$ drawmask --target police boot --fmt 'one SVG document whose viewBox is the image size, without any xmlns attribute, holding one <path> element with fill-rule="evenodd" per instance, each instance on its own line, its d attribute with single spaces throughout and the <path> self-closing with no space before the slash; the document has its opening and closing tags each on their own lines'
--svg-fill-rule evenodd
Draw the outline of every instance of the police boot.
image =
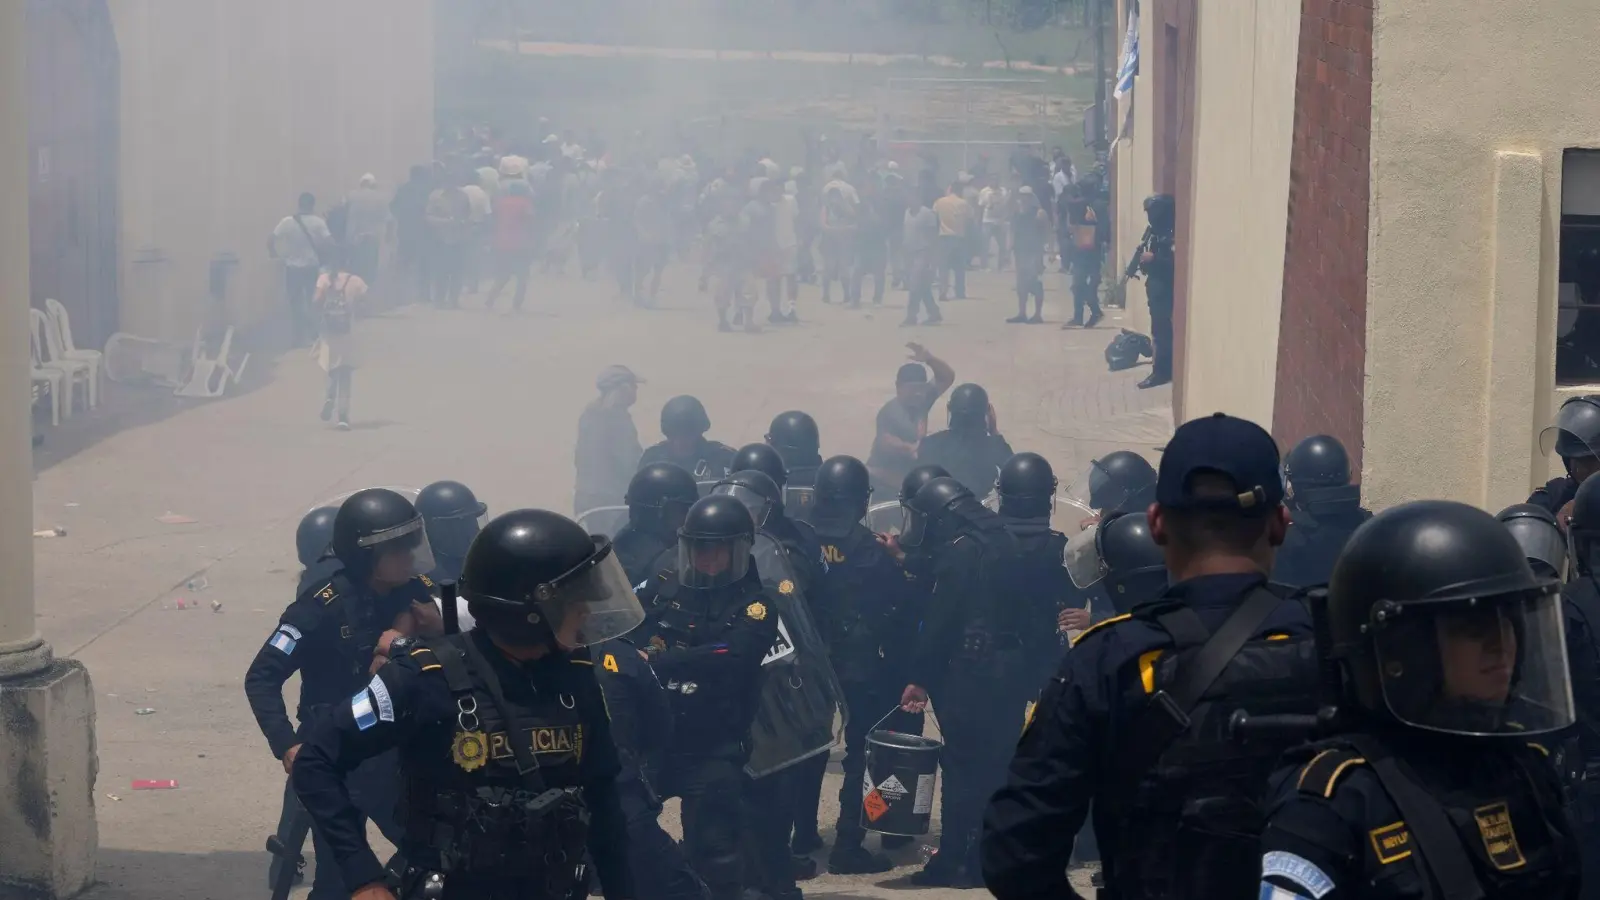
<svg viewBox="0 0 1600 900">
<path fill-rule="evenodd" d="M 876 874 L 890 871 L 894 867 L 892 861 L 884 855 L 871 852 L 860 846 L 854 847 L 835 847 L 828 859 L 828 869 L 831 874 L 844 875 Z"/>
</svg>

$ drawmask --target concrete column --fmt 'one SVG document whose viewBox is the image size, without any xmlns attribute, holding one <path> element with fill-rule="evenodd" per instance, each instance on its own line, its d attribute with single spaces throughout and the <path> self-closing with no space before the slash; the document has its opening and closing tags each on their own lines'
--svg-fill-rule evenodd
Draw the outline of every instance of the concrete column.
<svg viewBox="0 0 1600 900">
<path fill-rule="evenodd" d="M 56 660 L 36 630 L 33 594 L 29 333 L 28 166 L 25 3 L 0 1 L 0 570 L 7 573 L 8 589 L 0 593 L 0 896 L 25 896 L 50 900 L 74 896 L 92 883 L 97 843 L 93 798 L 96 763 L 93 727 L 93 693 L 86 670 L 73 660 Z"/>
</svg>

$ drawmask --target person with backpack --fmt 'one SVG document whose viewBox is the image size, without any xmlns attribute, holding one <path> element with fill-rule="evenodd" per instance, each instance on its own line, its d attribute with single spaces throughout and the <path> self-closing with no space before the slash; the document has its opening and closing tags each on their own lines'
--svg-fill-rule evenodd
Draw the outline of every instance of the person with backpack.
<svg viewBox="0 0 1600 900">
<path fill-rule="evenodd" d="M 280 220 L 268 240 L 269 257 L 283 261 L 284 266 L 286 295 L 289 308 L 292 339 L 295 346 L 307 346 L 316 332 L 311 300 L 323 260 L 322 255 L 332 250 L 335 243 L 326 221 L 315 213 L 316 198 L 311 192 L 304 192 L 298 197 L 297 212 Z"/>
<path fill-rule="evenodd" d="M 357 346 L 353 332 L 355 308 L 367 294 L 367 285 L 360 277 L 348 271 L 340 254 L 330 252 L 328 263 L 316 282 L 314 305 L 318 313 L 320 332 L 317 359 L 328 376 L 327 391 L 321 414 L 322 421 L 330 421 L 337 411 L 337 428 L 348 431 L 352 374 L 359 363 Z"/>
<path fill-rule="evenodd" d="M 1315 715 L 1319 699 L 1319 672 L 1310 614 L 1298 598 L 1268 584 L 1267 577 L 1289 525 L 1275 440 L 1256 423 L 1218 413 L 1179 426 L 1164 452 L 1148 517 L 1151 535 L 1162 550 L 1171 583 L 1159 597 L 1084 630 L 1046 684 L 1017 745 L 1005 784 L 992 796 L 984 815 L 981 849 L 983 884 L 1000 900 L 1073 896 L 1066 872 L 1075 839 L 1091 810 L 1107 894 L 1122 900 L 1255 897 L 1260 885 L 1260 842 L 1269 774 L 1280 754 L 1304 735 L 1234 737 L 1229 724 L 1238 713 Z M 1065 561 L 1075 583 L 1083 584 L 1106 564 L 1092 539 L 1069 542 Z"/>
</svg>

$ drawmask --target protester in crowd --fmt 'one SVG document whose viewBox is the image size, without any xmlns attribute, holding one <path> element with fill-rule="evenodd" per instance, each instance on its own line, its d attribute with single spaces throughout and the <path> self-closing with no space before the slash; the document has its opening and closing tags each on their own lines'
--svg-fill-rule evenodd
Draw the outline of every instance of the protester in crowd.
<svg viewBox="0 0 1600 900">
<path fill-rule="evenodd" d="M 316 332 L 311 302 L 323 257 L 334 250 L 335 242 L 324 219 L 315 214 L 316 198 L 309 191 L 299 195 L 296 213 L 281 219 L 268 240 L 268 254 L 284 263 L 285 287 L 293 341 L 296 346 L 305 346 L 310 343 Z"/>
</svg>

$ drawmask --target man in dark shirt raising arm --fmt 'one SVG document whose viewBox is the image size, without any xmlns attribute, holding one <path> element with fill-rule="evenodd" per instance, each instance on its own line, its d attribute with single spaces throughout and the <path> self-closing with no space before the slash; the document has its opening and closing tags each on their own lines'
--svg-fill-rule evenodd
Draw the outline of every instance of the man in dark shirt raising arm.
<svg viewBox="0 0 1600 900">
<path fill-rule="evenodd" d="M 920 343 L 907 343 L 913 362 L 901 365 L 896 378 L 896 396 L 885 404 L 877 414 L 875 438 L 867 464 L 873 479 L 873 489 L 883 495 L 897 492 L 905 476 L 915 464 L 919 442 L 926 435 L 928 413 L 934 404 L 954 383 L 955 373 L 947 363 L 931 354 Z M 933 371 L 933 381 L 929 383 L 927 368 Z"/>
</svg>

